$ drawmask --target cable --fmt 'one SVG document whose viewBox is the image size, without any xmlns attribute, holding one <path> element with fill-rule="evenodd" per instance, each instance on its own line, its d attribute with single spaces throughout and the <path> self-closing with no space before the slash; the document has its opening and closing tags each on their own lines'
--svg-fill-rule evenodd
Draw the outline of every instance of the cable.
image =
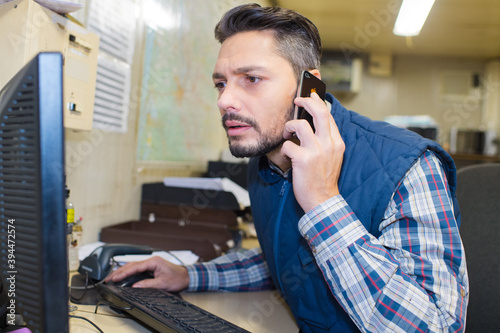
<svg viewBox="0 0 500 333">
<path fill-rule="evenodd" d="M 168 254 L 178 261 L 180 265 L 186 265 L 179 257 L 172 253 L 172 251 L 160 249 L 154 249 L 152 253 L 153 253 L 156 251 L 169 253 Z M 118 267 L 122 267 L 123 265 L 119 262 L 114 259 L 114 257 L 110 260 Z"/>
<path fill-rule="evenodd" d="M 104 333 L 97 325 L 90 320 L 86 318 L 81 316 L 69 315 L 70 318 L 74 318 L 79 319 L 86 321 L 95 327 L 100 333 Z"/>
<path fill-rule="evenodd" d="M 95 288 L 96 284 L 94 284 L 94 285 L 82 287 L 80 286 L 69 286 L 70 289 L 77 290 L 83 290 L 87 291 L 87 290 Z"/>
<path fill-rule="evenodd" d="M 181 265 L 185 265 L 186 264 L 170 251 L 164 251 L 166 252 L 176 259 Z"/>
<path fill-rule="evenodd" d="M 87 290 L 91 289 L 96 288 L 96 286 L 103 283 L 104 281 L 104 280 L 96 283 L 92 282 L 92 285 L 89 286 L 87 283 L 87 285 L 83 287 L 79 286 L 69 286 L 70 289 L 79 290 Z"/>
<path fill-rule="evenodd" d="M 86 273 L 85 281 L 85 285 L 84 287 L 76 286 L 67 286 L 72 290 L 83 290 L 83 294 L 79 297 L 76 297 L 70 294 L 70 300 L 75 303 L 77 303 L 84 298 L 88 290 L 95 288 L 97 284 L 101 284 L 105 281 L 100 281 L 96 284 L 93 280 L 89 279 L 88 273 L 87 271 Z M 93 284 L 89 286 L 89 280 Z"/>
<path fill-rule="evenodd" d="M 114 259 L 114 258 L 115 257 L 111 258 L 112 263 L 113 263 L 118 267 L 122 267 L 122 264 Z"/>
</svg>

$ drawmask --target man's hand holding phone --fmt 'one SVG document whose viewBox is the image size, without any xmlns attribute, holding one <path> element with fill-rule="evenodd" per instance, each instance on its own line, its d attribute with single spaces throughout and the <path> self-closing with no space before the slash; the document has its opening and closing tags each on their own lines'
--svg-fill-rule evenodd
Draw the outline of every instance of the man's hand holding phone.
<svg viewBox="0 0 500 333">
<path fill-rule="evenodd" d="M 295 196 L 303 209 L 307 212 L 321 203 L 338 194 L 338 179 L 340 174 L 345 146 L 334 120 L 327 106 L 317 93 L 313 92 L 309 97 L 297 97 L 294 102 L 299 109 L 303 108 L 311 117 L 315 132 L 307 120 L 295 119 L 286 123 L 284 133 L 284 139 L 290 139 L 295 135 L 300 142 L 298 144 L 292 140 L 288 140 L 283 144 L 282 152 L 291 159 L 293 171 L 293 184 Z"/>
<path fill-rule="evenodd" d="M 326 91 L 326 84 L 314 75 L 307 71 L 303 71 L 300 78 L 298 87 L 297 92 L 297 97 L 310 97 L 312 93 L 316 93 L 323 101 L 325 99 Z M 300 106 L 296 105 L 294 119 L 304 119 L 308 121 L 313 131 L 315 131 L 315 128 L 312 116 L 307 110 Z"/>
</svg>

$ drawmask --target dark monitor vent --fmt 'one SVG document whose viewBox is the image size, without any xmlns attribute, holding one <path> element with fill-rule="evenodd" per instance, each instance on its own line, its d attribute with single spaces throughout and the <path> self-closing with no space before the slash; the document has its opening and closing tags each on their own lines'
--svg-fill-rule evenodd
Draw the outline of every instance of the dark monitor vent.
<svg viewBox="0 0 500 333">
<path fill-rule="evenodd" d="M 11 219 L 15 228 L 15 243 L 9 243 L 7 239 L 2 239 L 2 271 L 14 274 L 16 278 L 16 299 L 17 307 L 28 313 L 33 328 L 39 328 L 36 323 L 42 322 L 40 309 L 43 305 L 39 296 L 41 292 L 41 278 L 38 258 L 41 247 L 39 217 L 40 219 L 40 200 L 37 196 L 37 190 L 40 185 L 40 175 L 37 166 L 39 162 L 39 151 L 38 114 L 34 107 L 37 103 L 38 94 L 36 84 L 36 73 L 26 76 L 7 106 L 0 122 L 0 213 L 2 229 L 8 229 L 7 225 Z M 9 249 L 14 249 L 15 261 L 14 270 L 9 264 L 7 253 Z M 8 235 L 4 231 L 1 236 Z M 14 244 L 15 247 L 8 247 Z"/>
</svg>

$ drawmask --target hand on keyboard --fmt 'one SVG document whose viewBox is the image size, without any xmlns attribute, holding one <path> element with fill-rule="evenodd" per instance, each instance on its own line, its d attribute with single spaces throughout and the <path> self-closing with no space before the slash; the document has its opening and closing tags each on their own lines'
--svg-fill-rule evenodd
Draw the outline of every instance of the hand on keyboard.
<svg viewBox="0 0 500 333">
<path fill-rule="evenodd" d="M 189 284 L 189 278 L 187 269 L 183 266 L 173 264 L 159 257 L 154 257 L 147 260 L 128 263 L 110 274 L 105 280 L 107 282 L 113 281 L 115 283 L 142 272 L 152 272 L 154 278 L 142 280 L 133 284 L 133 287 L 142 288 L 152 288 L 165 289 L 169 291 L 181 291 L 187 288 Z"/>
</svg>

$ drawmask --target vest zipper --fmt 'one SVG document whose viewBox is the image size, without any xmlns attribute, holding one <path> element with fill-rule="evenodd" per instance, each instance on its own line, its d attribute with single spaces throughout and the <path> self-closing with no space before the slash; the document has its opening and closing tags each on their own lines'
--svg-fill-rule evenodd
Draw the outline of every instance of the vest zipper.
<svg viewBox="0 0 500 333">
<path fill-rule="evenodd" d="M 284 295 L 284 290 L 282 286 L 281 278 L 280 274 L 279 257 L 279 231 L 284 208 L 285 202 L 288 192 L 290 183 L 286 179 L 283 184 L 279 195 L 281 196 L 280 202 L 279 209 L 275 226 L 274 249 L 274 255 L 275 263 L 276 267 L 277 279 L 279 283 L 279 287 Z"/>
</svg>

